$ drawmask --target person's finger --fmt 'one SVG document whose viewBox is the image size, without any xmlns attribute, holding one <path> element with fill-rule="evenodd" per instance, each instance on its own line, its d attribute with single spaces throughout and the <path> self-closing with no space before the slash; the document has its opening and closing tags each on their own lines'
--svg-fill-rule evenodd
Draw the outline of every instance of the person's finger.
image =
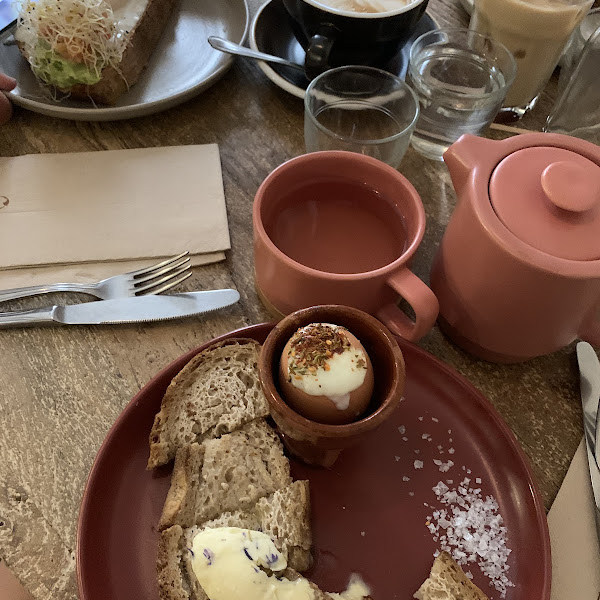
<svg viewBox="0 0 600 600">
<path fill-rule="evenodd" d="M 4 94 L 0 92 L 0 125 L 4 124 L 11 118 L 12 114 L 12 105 L 8 98 Z"/>
<path fill-rule="evenodd" d="M 0 90 L 9 91 L 15 88 L 17 81 L 12 77 L 6 75 L 0 72 Z"/>
</svg>

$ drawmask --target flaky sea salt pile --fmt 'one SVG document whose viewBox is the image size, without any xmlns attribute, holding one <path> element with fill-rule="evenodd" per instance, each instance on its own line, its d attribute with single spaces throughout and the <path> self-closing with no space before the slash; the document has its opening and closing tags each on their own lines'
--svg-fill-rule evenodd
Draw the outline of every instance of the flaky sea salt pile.
<svg viewBox="0 0 600 600">
<path fill-rule="evenodd" d="M 439 502 L 448 507 L 432 511 L 432 515 L 427 517 L 427 526 L 435 541 L 439 542 L 440 548 L 450 553 L 459 564 L 477 563 L 483 574 L 489 578 L 493 587 L 505 598 L 507 589 L 515 586 L 508 578 L 508 557 L 511 551 L 506 545 L 506 532 L 497 502 L 492 496 L 482 497 L 481 489 L 468 487 L 471 481 L 467 476 L 454 490 L 441 481 L 433 489 Z"/>
<path fill-rule="evenodd" d="M 438 459 L 434 459 L 433 461 L 434 463 L 438 468 L 440 472 L 447 472 L 453 465 L 454 467 L 454 462 L 451 460 L 444 462 Z"/>
</svg>

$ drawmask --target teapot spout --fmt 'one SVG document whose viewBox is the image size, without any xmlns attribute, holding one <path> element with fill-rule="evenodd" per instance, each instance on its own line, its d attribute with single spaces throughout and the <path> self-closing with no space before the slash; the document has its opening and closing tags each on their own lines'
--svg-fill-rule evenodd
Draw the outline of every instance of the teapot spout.
<svg viewBox="0 0 600 600">
<path fill-rule="evenodd" d="M 496 141 L 469 134 L 463 134 L 458 140 L 449 147 L 443 155 L 443 159 L 447 166 L 456 192 L 459 197 L 463 188 L 471 177 L 482 171 L 487 172 L 489 178 L 491 172 L 497 161 L 498 153 Z"/>
</svg>

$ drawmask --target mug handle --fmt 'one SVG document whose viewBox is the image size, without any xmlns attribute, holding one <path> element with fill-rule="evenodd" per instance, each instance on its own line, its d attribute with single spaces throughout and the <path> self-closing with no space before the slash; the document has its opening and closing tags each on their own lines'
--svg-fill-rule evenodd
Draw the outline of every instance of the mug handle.
<svg viewBox="0 0 600 600">
<path fill-rule="evenodd" d="M 310 38 L 308 47 L 305 58 L 305 74 L 309 79 L 313 79 L 328 69 L 329 69 L 329 58 L 336 36 L 336 29 L 331 25 L 324 25 L 317 33 Z"/>
<path fill-rule="evenodd" d="M 413 342 L 417 342 L 433 327 L 439 312 L 439 303 L 433 291 L 406 267 L 392 274 L 387 280 L 387 284 L 409 303 L 415 314 L 415 322 L 411 321 L 407 315 L 394 304 L 389 304 L 381 308 L 376 315 L 388 328 L 393 333 Z"/>
<path fill-rule="evenodd" d="M 585 324 L 583 330 L 579 334 L 580 339 L 585 341 L 598 348 L 600 348 L 600 307 L 599 305 L 594 313 L 595 317 Z"/>
</svg>

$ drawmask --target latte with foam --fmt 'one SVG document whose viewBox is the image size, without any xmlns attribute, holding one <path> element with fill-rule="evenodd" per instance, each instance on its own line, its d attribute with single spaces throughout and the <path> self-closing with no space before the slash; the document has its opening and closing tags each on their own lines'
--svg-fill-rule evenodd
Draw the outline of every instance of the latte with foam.
<svg viewBox="0 0 600 600">
<path fill-rule="evenodd" d="M 385 13 L 395 11 L 400 9 L 411 3 L 411 0 L 323 0 L 316 2 L 326 8 L 334 8 L 332 9 L 361 13 Z"/>
</svg>

